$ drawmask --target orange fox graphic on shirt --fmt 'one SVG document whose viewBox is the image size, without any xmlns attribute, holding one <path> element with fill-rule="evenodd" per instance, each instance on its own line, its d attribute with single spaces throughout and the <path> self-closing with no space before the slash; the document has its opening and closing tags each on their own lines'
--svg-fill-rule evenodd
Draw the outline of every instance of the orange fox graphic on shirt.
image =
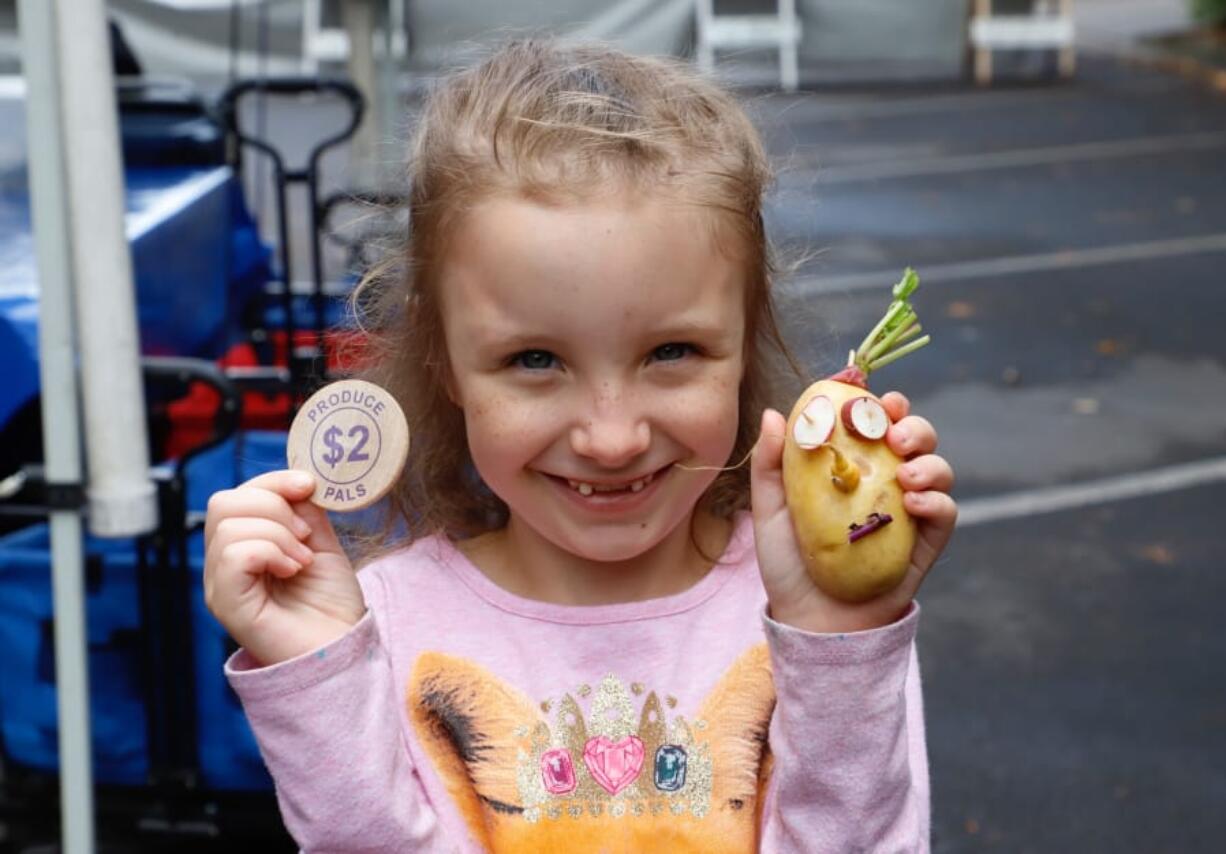
<svg viewBox="0 0 1226 854">
<path fill-rule="evenodd" d="M 766 644 L 758 644 L 737 659 L 705 699 L 692 720 L 669 712 L 674 700 L 635 683 L 628 686 L 610 673 L 596 686 L 581 686 L 561 697 L 535 702 L 478 665 L 440 653 L 424 653 L 415 662 L 406 697 L 410 720 L 425 751 L 474 837 L 490 852 L 621 852 L 644 851 L 744 852 L 756 849 L 762 799 L 772 766 L 766 737 L 775 699 Z"/>
</svg>

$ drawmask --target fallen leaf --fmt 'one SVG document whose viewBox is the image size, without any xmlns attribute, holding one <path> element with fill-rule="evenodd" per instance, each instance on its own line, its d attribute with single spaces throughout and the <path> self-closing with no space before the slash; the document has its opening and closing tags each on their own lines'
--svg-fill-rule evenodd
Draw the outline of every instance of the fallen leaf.
<svg viewBox="0 0 1226 854">
<path fill-rule="evenodd" d="M 973 316 L 977 313 L 974 305 L 965 301 L 955 301 L 947 304 L 945 312 L 948 317 L 959 319 L 965 319 Z"/>
<path fill-rule="evenodd" d="M 1140 553 L 1143 558 L 1151 562 L 1159 565 L 1168 566 L 1174 563 L 1176 558 L 1172 550 L 1164 544 L 1160 543 L 1156 543 L 1145 546 L 1141 549 Z"/>
<path fill-rule="evenodd" d="M 967 818 L 965 822 L 965 830 L 968 835 L 978 835 L 980 828 L 978 821 L 972 818 Z"/>
<path fill-rule="evenodd" d="M 1095 398 L 1076 398 L 1073 402 L 1073 409 L 1075 413 L 1082 415 L 1092 415 L 1098 413 L 1100 406 L 1099 400 Z"/>
<path fill-rule="evenodd" d="M 1096 342 L 1095 349 L 1100 355 L 1109 356 L 1119 355 L 1124 349 L 1124 343 L 1118 339 L 1106 338 L 1108 339 L 1101 339 Z"/>
</svg>

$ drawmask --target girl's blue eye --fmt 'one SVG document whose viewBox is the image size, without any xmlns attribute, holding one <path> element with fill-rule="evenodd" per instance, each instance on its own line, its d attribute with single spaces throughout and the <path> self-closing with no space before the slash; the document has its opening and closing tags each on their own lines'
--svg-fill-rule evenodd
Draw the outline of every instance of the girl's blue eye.
<svg viewBox="0 0 1226 854">
<path fill-rule="evenodd" d="M 687 355 L 692 352 L 694 348 L 690 344 L 675 342 L 671 342 L 660 346 L 654 350 L 652 355 L 654 360 L 661 361 L 675 361 L 683 358 Z"/>
<path fill-rule="evenodd" d="M 555 366 L 556 360 L 555 356 L 548 351 L 536 349 L 523 351 L 512 357 L 511 364 L 529 370 L 546 370 Z"/>
</svg>

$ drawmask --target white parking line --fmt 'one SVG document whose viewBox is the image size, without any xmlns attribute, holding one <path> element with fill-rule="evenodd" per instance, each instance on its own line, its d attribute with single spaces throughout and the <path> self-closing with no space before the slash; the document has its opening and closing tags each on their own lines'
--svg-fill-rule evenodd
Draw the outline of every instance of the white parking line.
<svg viewBox="0 0 1226 854">
<path fill-rule="evenodd" d="M 24 100 L 26 89 L 26 84 L 23 76 L 17 75 L 0 75 L 0 99 L 17 100 Z"/>
<path fill-rule="evenodd" d="M 807 97 L 780 105 L 768 96 L 755 105 L 751 99 L 749 106 L 756 109 L 756 120 L 767 130 L 782 127 L 792 128 L 836 121 L 850 121 L 951 112 L 962 114 L 971 110 L 1002 109 L 1033 102 L 1044 103 L 1085 98 L 1085 93 L 1068 90 L 1057 92 L 1032 91 L 1022 92 L 997 92 L 989 90 L 908 98 L 880 98 L 849 97 L 843 100 L 833 96 L 819 98 Z"/>
<path fill-rule="evenodd" d="M 1036 272 L 1107 265 L 1226 251 L 1226 232 L 1182 238 L 1175 238 L 1027 255 L 1001 257 L 924 266 L 921 278 L 926 285 L 973 279 L 983 279 Z M 781 290 L 789 296 L 808 296 L 854 291 L 869 288 L 878 289 L 898 279 L 899 269 L 826 276 L 808 276 L 780 284 Z"/>
<path fill-rule="evenodd" d="M 1156 95 L 1187 87 L 1186 82 L 1174 77 L 1165 77 L 1099 91 L 1079 88 L 1045 89 L 1015 91 L 995 90 L 975 90 L 946 95 L 876 99 L 863 97 L 811 96 L 785 101 L 786 96 L 773 95 L 765 97 L 757 104 L 750 98 L 749 105 L 756 108 L 760 121 L 769 130 L 775 125 L 794 127 L 825 122 L 887 118 L 947 112 L 964 113 L 969 110 L 1011 108 L 1033 102 L 1049 105 L 1063 101 L 1076 100 L 1090 101 L 1103 95 Z"/>
<path fill-rule="evenodd" d="M 825 168 L 819 167 L 780 172 L 781 181 L 812 181 L 817 189 L 826 186 L 886 179 L 919 177 L 1036 166 L 1194 151 L 1209 151 L 1226 148 L 1226 132 L 1208 132 L 1016 149 L 992 152 L 918 158 L 910 160 L 885 161 Z"/>
<path fill-rule="evenodd" d="M 1025 490 L 993 497 L 971 499 L 959 502 L 958 526 L 972 526 L 998 521 L 1046 514 L 1185 489 L 1226 480 L 1226 456 L 1102 479 L 1074 485 Z"/>
</svg>

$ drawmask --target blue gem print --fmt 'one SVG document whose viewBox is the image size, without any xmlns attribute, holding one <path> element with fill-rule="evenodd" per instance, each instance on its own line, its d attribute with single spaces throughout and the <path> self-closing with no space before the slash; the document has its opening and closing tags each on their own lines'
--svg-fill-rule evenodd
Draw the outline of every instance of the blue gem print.
<svg viewBox="0 0 1226 854">
<path fill-rule="evenodd" d="M 683 747 L 672 745 L 664 745 L 659 748 L 655 756 L 654 769 L 654 782 L 657 789 L 668 792 L 678 791 L 684 787 L 686 779 L 687 761 L 687 755 Z"/>
</svg>

